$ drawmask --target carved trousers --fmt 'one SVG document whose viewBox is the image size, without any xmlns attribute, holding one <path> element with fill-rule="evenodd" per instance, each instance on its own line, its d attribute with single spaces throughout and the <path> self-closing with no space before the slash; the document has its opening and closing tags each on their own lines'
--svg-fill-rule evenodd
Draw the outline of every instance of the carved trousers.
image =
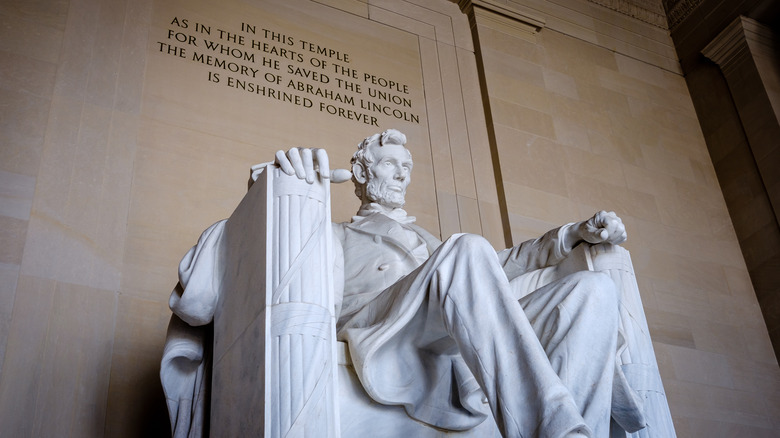
<svg viewBox="0 0 780 438">
<path fill-rule="evenodd" d="M 610 409 L 618 326 L 618 306 L 616 286 L 606 274 L 583 272 L 569 276 L 540 289 L 518 301 L 513 298 L 508 281 L 490 244 L 480 236 L 463 234 L 451 237 L 420 267 L 399 283 L 428 287 L 425 329 L 418 345 L 440 345 L 444 337 L 452 340 L 484 392 L 501 433 L 506 437 L 552 437 L 581 436 L 604 437 L 609 435 Z"/>
</svg>

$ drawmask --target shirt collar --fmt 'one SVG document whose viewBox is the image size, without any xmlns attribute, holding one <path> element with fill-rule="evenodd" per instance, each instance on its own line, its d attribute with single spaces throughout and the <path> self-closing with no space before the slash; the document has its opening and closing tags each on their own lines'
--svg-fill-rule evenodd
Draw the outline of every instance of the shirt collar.
<svg viewBox="0 0 780 438">
<path fill-rule="evenodd" d="M 373 214 L 380 213 L 402 224 L 409 224 L 414 222 L 416 218 L 412 216 L 408 216 L 406 211 L 400 208 L 393 208 L 384 206 L 377 203 L 369 203 L 361 206 L 356 216 L 353 216 L 352 221 L 354 222 L 358 222 Z"/>
</svg>

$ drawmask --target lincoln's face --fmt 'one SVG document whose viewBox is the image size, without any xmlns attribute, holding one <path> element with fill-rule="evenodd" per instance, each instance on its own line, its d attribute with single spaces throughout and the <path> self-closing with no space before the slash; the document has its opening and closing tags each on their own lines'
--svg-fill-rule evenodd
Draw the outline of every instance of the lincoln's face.
<svg viewBox="0 0 780 438">
<path fill-rule="evenodd" d="M 389 144 L 382 146 L 376 144 L 369 147 L 369 152 L 373 161 L 368 168 L 368 180 L 366 186 L 366 196 L 372 201 L 387 207 L 398 208 L 404 206 L 406 189 L 410 182 L 410 175 L 413 165 L 410 152 L 403 145 Z"/>
</svg>

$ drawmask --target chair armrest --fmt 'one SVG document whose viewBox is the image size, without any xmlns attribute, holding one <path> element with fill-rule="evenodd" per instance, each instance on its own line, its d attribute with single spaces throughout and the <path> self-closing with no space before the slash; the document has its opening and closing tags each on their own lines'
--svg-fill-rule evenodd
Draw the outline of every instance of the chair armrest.
<svg viewBox="0 0 780 438">
<path fill-rule="evenodd" d="M 510 285 L 516 299 L 518 300 L 532 292 L 548 284 L 558 280 L 568 275 L 581 271 L 594 271 L 589 245 L 582 244 L 575 247 L 563 261 L 557 265 L 530 271 L 511 280 Z"/>
<path fill-rule="evenodd" d="M 629 251 L 619 246 L 610 244 L 600 244 L 596 245 L 580 244 L 558 265 L 529 272 L 514 279 L 510 283 L 513 291 L 518 299 L 552 282 L 579 271 L 587 270 L 606 273 L 614 280 L 619 292 L 619 346 L 616 362 L 629 385 L 643 401 L 645 418 L 648 426 L 634 433 L 629 434 L 623 431 L 613 431 L 611 437 L 624 436 L 634 438 L 672 438 L 676 436 L 661 379 Z"/>
</svg>

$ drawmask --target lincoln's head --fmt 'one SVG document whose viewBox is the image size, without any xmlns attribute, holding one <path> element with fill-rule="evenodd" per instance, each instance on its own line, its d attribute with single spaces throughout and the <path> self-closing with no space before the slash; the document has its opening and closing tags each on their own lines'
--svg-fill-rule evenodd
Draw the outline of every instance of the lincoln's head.
<svg viewBox="0 0 780 438">
<path fill-rule="evenodd" d="M 405 147 L 406 141 L 406 136 L 398 130 L 388 129 L 382 133 L 371 136 L 361 142 L 351 161 L 352 165 L 353 181 L 356 187 L 355 192 L 363 204 L 375 202 L 386 207 L 397 208 L 404 206 L 406 189 L 410 182 L 410 174 L 413 166 L 411 154 Z"/>
</svg>

